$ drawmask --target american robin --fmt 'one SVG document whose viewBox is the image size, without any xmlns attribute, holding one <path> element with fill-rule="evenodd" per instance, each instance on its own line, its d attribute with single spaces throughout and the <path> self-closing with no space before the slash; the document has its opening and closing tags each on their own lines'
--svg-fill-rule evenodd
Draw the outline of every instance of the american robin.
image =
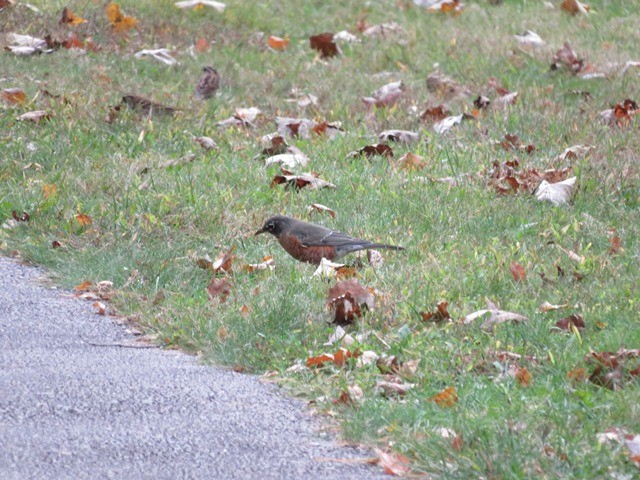
<svg viewBox="0 0 640 480">
<path fill-rule="evenodd" d="M 196 97 L 200 100 L 205 100 L 212 97 L 220 87 L 220 76 L 216 69 L 210 66 L 203 67 L 203 72 L 196 86 Z"/>
<path fill-rule="evenodd" d="M 288 216 L 276 215 L 268 219 L 263 226 L 255 235 L 267 232 L 275 236 L 279 243 L 291 256 L 300 261 L 315 264 L 320 264 L 322 258 L 334 261 L 349 253 L 360 250 L 379 248 L 398 250 L 404 250 L 403 247 L 377 243 L 362 239 L 354 238 L 346 234 L 318 225 L 297 220 Z"/>
</svg>

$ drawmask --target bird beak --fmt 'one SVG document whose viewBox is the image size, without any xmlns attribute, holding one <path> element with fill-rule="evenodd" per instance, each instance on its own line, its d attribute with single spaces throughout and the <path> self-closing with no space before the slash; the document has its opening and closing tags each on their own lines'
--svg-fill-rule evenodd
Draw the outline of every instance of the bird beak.
<svg viewBox="0 0 640 480">
<path fill-rule="evenodd" d="M 256 232 L 255 232 L 254 236 L 256 236 L 265 232 L 267 228 L 263 227 L 261 229 Z"/>
</svg>

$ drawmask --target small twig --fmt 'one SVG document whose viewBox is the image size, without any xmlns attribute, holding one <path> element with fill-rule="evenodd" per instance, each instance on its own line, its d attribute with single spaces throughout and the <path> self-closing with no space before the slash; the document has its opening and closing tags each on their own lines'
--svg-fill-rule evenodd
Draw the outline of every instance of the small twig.
<svg viewBox="0 0 640 480">
<path fill-rule="evenodd" d="M 98 343 L 90 341 L 86 339 L 79 333 L 78 334 L 79 338 L 85 343 L 92 346 L 103 347 L 110 347 L 129 348 L 138 349 L 157 348 L 161 347 L 157 345 L 135 345 L 118 342 L 110 343 Z"/>
</svg>

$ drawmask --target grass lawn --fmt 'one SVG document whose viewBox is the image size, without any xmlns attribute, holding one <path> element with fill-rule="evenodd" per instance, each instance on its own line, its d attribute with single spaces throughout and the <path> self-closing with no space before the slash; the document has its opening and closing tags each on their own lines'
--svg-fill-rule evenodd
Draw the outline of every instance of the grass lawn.
<svg viewBox="0 0 640 480">
<path fill-rule="evenodd" d="M 600 113 L 628 99 L 640 101 L 640 67 L 623 68 L 627 61 L 640 61 L 640 2 L 591 1 L 589 14 L 572 15 L 539 1 L 468 1 L 460 14 L 430 12 L 408 0 L 338 2 L 290 0 L 255 2 L 228 0 L 226 9 L 177 9 L 172 1 L 121 1 L 121 10 L 138 21 L 133 29 L 116 33 L 105 15 L 106 1 L 31 1 L 37 12 L 19 2 L 0 11 L 0 45 L 9 45 L 8 32 L 65 41 L 72 31 L 81 42 L 90 36 L 97 49 L 61 49 L 25 57 L 0 51 L 0 91 L 16 87 L 25 94 L 2 93 L 0 113 L 0 251 L 46 267 L 63 287 L 110 280 L 108 311 L 132 319 L 145 334 L 166 347 L 198 352 L 205 361 L 271 377 L 339 420 L 345 439 L 379 447 L 400 459 L 399 471 L 436 478 L 632 478 L 639 474 L 633 442 L 599 441 L 598 435 L 614 427 L 630 435 L 640 435 L 640 388 L 638 377 L 640 334 L 640 124 L 632 103 L 617 108 L 608 124 Z M 344 329 L 354 341 L 325 345 L 336 330 L 326 297 L 336 280 L 312 276 L 316 267 L 294 261 L 271 236 L 252 236 L 267 217 L 277 213 L 315 222 L 359 237 L 405 246 L 405 252 L 382 251 L 385 263 L 372 267 L 365 257 L 356 267 L 357 282 L 375 291 L 375 307 Z M 315 172 L 337 188 L 295 189 L 271 184 L 281 167 L 265 165 L 260 137 L 276 131 L 275 117 L 307 118 L 317 122 L 341 122 L 341 134 L 287 135 L 287 141 L 308 156 L 309 164 L 294 173 Z M 347 154 L 378 142 L 378 134 L 391 128 L 418 132 L 421 139 L 411 144 L 389 142 L 394 158 Z M 577 177 L 568 204 L 537 200 L 534 190 L 546 170 L 551 182 Z M 353 32 L 358 43 L 338 42 L 342 54 L 325 60 L 308 45 L 311 34 Z M 129 93 L 177 108 L 175 115 L 147 117 L 119 102 Z M 194 88 L 204 65 L 215 65 L 223 82 L 215 98 L 196 101 Z M 331 362 L 307 369 L 306 360 L 342 347 L 355 355 L 341 366 Z M 241 107 L 262 110 L 249 127 L 216 125 Z M 198 265 L 233 248 L 232 272 L 226 276 Z M 368 105 L 362 100 L 384 85 L 403 81 L 399 97 Z M 473 321 L 467 316 L 489 306 L 527 318 L 487 324 L 488 313 Z M 443 104 L 450 116 L 467 114 L 460 124 L 438 134 L 441 117 L 420 114 Z M 228 281 L 230 292 L 225 302 L 206 293 L 213 276 Z M 136 51 L 168 48 L 178 63 L 170 66 Z M 545 44 L 523 46 L 513 35 L 535 30 Z M 88 21 L 74 26 L 59 24 L 64 6 Z M 243 265 L 259 263 L 267 254 L 273 257 L 276 269 L 249 272 Z M 31 110 L 45 110 L 50 117 L 38 123 L 16 119 Z M 406 152 L 421 156 L 421 163 L 411 170 L 399 160 Z M 390 22 L 381 35 L 367 36 L 357 29 Z M 290 41 L 284 51 L 268 48 L 270 34 Z M 192 137 L 211 137 L 219 147 L 205 152 Z M 593 146 L 587 153 L 558 158 L 573 145 Z M 314 202 L 332 208 L 336 215 L 307 211 Z M 425 318 L 444 300 L 449 314 Z M 553 57 L 567 41 L 576 54 Z M 555 323 L 572 315 L 575 325 L 559 329 Z M 492 102 L 484 109 L 477 100 L 481 94 Z"/>
</svg>

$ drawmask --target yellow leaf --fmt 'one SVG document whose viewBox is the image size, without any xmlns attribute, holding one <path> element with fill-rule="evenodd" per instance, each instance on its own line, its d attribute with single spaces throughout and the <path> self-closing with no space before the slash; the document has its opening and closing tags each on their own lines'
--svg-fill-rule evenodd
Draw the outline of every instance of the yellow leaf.
<svg viewBox="0 0 640 480">
<path fill-rule="evenodd" d="M 86 23 L 86 20 L 72 12 L 69 8 L 65 7 L 62 12 L 62 16 L 59 22 L 61 24 L 69 25 L 71 26 Z"/>
<path fill-rule="evenodd" d="M 124 16 L 120 10 L 119 4 L 115 3 L 111 3 L 106 7 L 105 12 L 110 23 L 114 31 L 119 32 L 123 32 L 131 29 L 135 27 L 138 21 L 133 17 Z"/>
<path fill-rule="evenodd" d="M 57 185 L 55 184 L 43 184 L 42 188 L 45 199 L 48 199 L 55 196 L 57 192 Z"/>
</svg>

